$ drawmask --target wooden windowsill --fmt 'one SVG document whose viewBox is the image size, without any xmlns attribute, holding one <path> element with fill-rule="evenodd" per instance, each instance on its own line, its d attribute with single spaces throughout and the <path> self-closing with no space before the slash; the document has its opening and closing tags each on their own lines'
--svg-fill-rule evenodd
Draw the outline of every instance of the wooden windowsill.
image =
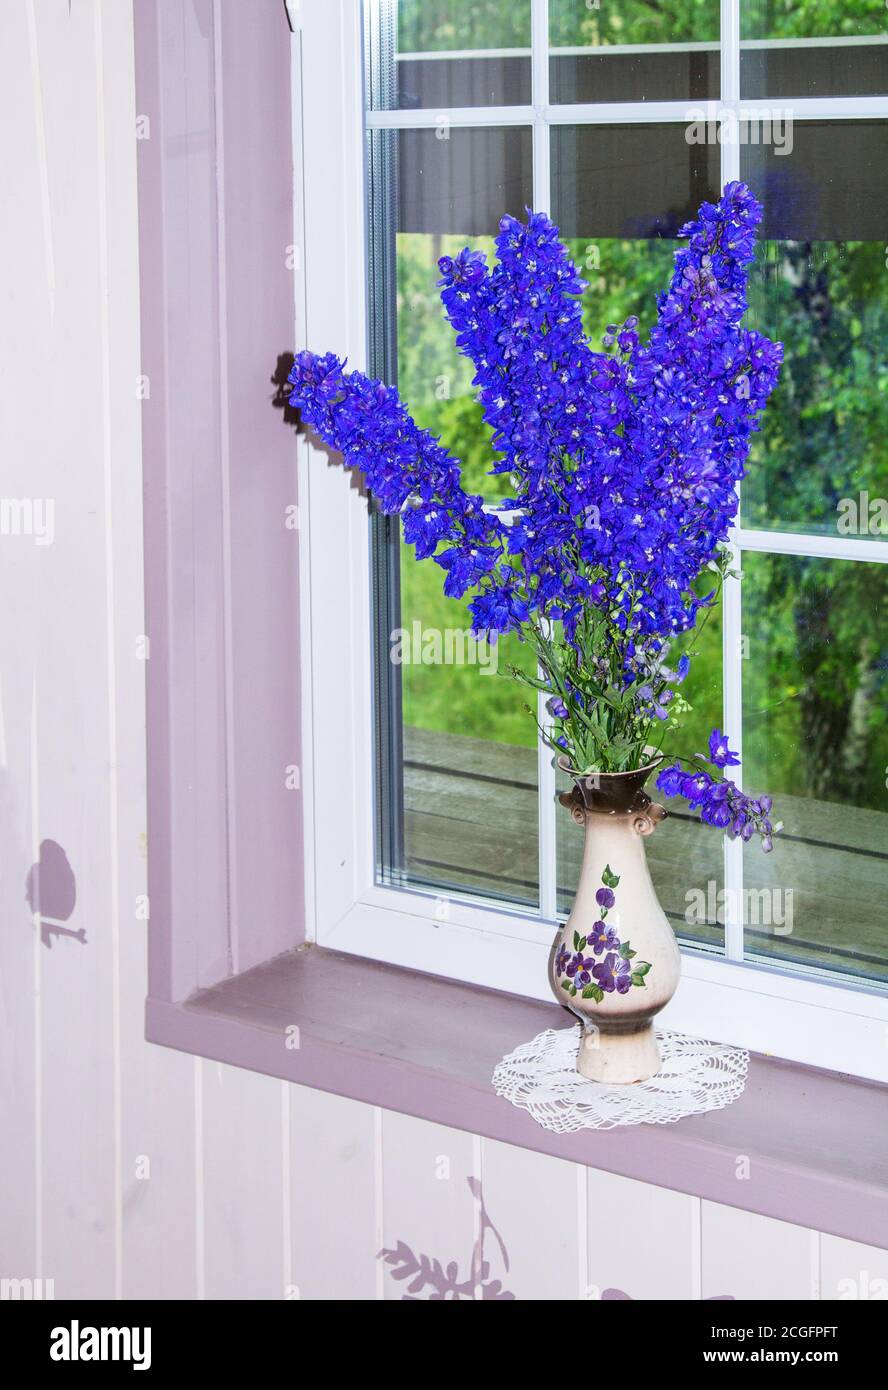
<svg viewBox="0 0 888 1390">
<path fill-rule="evenodd" d="M 305 945 L 177 1004 L 148 998 L 147 1037 L 151 1041 L 567 1159 L 857 1241 L 888 1247 L 888 1086 L 753 1054 L 744 1096 L 725 1109 L 662 1126 L 647 1125 L 563 1135 L 550 1132 L 494 1093 L 489 1080 L 499 1058 L 546 1027 L 568 1027 L 569 1015 L 558 1007 Z"/>
</svg>

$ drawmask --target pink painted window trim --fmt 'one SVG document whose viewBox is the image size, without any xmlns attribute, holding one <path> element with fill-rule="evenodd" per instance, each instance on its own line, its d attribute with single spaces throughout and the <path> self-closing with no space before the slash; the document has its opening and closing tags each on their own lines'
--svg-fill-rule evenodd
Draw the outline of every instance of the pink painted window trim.
<svg viewBox="0 0 888 1390">
<path fill-rule="evenodd" d="M 150 122 L 138 148 L 143 373 L 151 384 L 143 409 L 146 602 L 150 657 L 147 666 L 150 935 L 150 986 L 153 997 L 175 1000 L 299 943 L 304 929 L 301 798 L 287 769 L 299 768 L 298 539 L 284 519 L 297 498 L 294 436 L 272 404 L 275 357 L 293 346 L 293 283 L 286 256 L 292 239 L 292 171 L 289 33 L 278 0 L 249 5 L 214 5 L 211 0 L 141 0 L 135 7 L 137 113 Z"/>
<path fill-rule="evenodd" d="M 888 1125 L 888 1086 L 757 1055 L 751 1057 L 745 1094 L 727 1109 L 661 1126 L 644 1125 L 569 1134 L 554 1134 L 494 1093 L 489 1079 L 503 1052 L 562 1020 L 559 1007 L 309 946 L 201 993 L 185 1005 L 149 1001 L 148 1038 L 177 1048 L 642 1181 L 867 1244 L 888 1247 L 888 1156 L 883 1139 Z M 749 1159 L 748 1180 L 742 1180 L 739 1156 Z"/>
</svg>

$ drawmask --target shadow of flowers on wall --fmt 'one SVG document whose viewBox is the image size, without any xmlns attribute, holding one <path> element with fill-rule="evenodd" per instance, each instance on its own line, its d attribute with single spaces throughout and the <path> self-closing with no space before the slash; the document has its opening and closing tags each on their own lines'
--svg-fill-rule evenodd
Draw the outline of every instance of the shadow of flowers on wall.
<svg viewBox="0 0 888 1390">
<path fill-rule="evenodd" d="M 467 1182 L 475 1202 L 478 1221 L 478 1233 L 472 1250 L 467 1273 L 464 1278 L 456 1261 L 451 1261 L 445 1266 L 440 1260 L 422 1253 L 417 1255 L 406 1242 L 399 1240 L 394 1248 L 381 1250 L 377 1257 L 390 1267 L 391 1278 L 399 1282 L 408 1281 L 401 1301 L 423 1301 L 420 1296 L 427 1290 L 424 1301 L 499 1300 L 514 1300 L 516 1295 L 504 1287 L 500 1278 L 491 1278 L 491 1265 L 485 1254 L 485 1244 L 488 1234 L 495 1240 L 505 1274 L 509 1271 L 510 1263 L 507 1249 L 500 1234 L 490 1219 L 484 1203 L 481 1183 L 474 1177 L 468 1177 Z M 631 1295 L 620 1289 L 609 1286 L 600 1294 L 601 1301 L 633 1300 Z M 703 1301 L 734 1301 L 733 1294 L 711 1296 Z"/>
<path fill-rule="evenodd" d="M 425 1301 L 498 1300 L 514 1300 L 516 1295 L 503 1287 L 501 1279 L 491 1277 L 491 1264 L 485 1256 L 485 1243 L 489 1234 L 495 1240 L 505 1274 L 509 1269 L 509 1256 L 503 1240 L 487 1214 L 480 1181 L 470 1176 L 467 1181 L 475 1201 L 478 1220 L 478 1233 L 472 1250 L 466 1275 L 462 1276 L 455 1260 L 444 1266 L 440 1260 L 425 1254 L 416 1255 L 409 1245 L 399 1240 L 394 1249 L 382 1249 L 378 1257 L 391 1267 L 391 1277 L 398 1282 L 408 1281 L 406 1291 L 402 1296 L 402 1301 L 419 1301 L 424 1290 L 429 1290 Z"/>
</svg>

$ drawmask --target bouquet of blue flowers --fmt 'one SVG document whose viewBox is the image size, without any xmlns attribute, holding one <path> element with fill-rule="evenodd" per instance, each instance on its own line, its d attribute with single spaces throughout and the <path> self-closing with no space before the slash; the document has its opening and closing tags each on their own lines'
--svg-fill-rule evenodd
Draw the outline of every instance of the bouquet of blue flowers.
<svg viewBox="0 0 888 1390">
<path fill-rule="evenodd" d="M 743 326 L 747 276 L 762 208 L 745 185 L 734 182 L 683 229 L 670 287 L 658 298 L 657 323 L 642 342 L 635 317 L 607 328 L 601 353 L 593 350 L 583 330 L 580 297 L 585 286 L 550 220 L 540 213 L 501 221 L 495 266 L 469 248 L 439 261 L 441 298 L 460 350 L 475 366 L 474 382 L 496 453 L 491 473 L 508 473 L 513 496 L 493 507 L 463 489 L 460 464 L 439 439 L 417 426 L 394 389 L 346 367 L 336 355 L 298 354 L 290 374 L 291 404 L 350 467 L 359 467 L 384 512 L 401 515 L 405 539 L 442 568 L 446 595 L 469 600 L 473 629 L 489 637 L 515 630 L 537 653 L 537 676 L 513 669 L 512 676 L 545 693 L 551 721 L 541 731 L 570 772 L 583 776 L 640 769 L 659 758 L 664 737 L 688 709 L 680 693 L 693 649 L 671 664 L 670 645 L 712 611 L 729 570 L 728 536 L 753 432 L 778 377 L 783 346 Z M 715 729 L 707 751 L 672 761 L 657 777 L 661 792 L 685 797 L 708 823 L 771 849 L 770 799 L 747 797 L 722 771 L 738 762 L 721 730 Z"/>
</svg>

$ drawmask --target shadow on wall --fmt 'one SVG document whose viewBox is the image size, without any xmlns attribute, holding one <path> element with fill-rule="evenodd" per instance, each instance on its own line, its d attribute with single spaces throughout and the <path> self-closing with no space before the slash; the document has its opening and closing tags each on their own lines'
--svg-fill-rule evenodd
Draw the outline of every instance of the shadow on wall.
<svg viewBox="0 0 888 1390">
<path fill-rule="evenodd" d="M 271 384 L 276 388 L 271 402 L 273 407 L 282 411 L 282 417 L 283 423 L 294 428 L 298 428 L 300 421 L 299 412 L 289 404 L 291 389 L 288 383 L 288 377 L 294 362 L 294 354 L 290 352 L 278 354 L 275 370 L 271 378 Z"/>
<path fill-rule="evenodd" d="M 71 929 L 64 925 L 72 916 L 76 903 L 76 879 L 64 849 L 55 840 L 45 839 L 40 844 L 38 861 L 31 866 L 25 882 L 25 896 L 31 911 L 39 918 L 41 926 L 41 940 L 44 946 L 51 949 L 54 937 L 68 936 L 86 945 L 85 928 Z"/>
<path fill-rule="evenodd" d="M 294 363 L 294 354 L 289 351 L 278 354 L 276 366 L 269 380 L 274 389 L 271 401 L 273 408 L 280 411 L 283 424 L 308 437 L 316 454 L 326 456 L 326 466 L 342 469 L 342 456 L 327 444 L 312 430 L 303 424 L 299 410 L 289 404 L 292 388 L 287 380 Z M 348 479 L 348 486 L 365 498 L 369 497 L 363 472 L 357 468 L 349 468 L 344 470 Z"/>
<path fill-rule="evenodd" d="M 462 1279 L 457 1263 L 451 1260 L 445 1268 L 438 1259 L 422 1254 L 417 1256 L 405 1242 L 399 1241 L 394 1249 L 380 1251 L 378 1257 L 391 1267 L 392 1278 L 397 1281 L 410 1280 L 402 1301 L 421 1301 L 417 1296 L 425 1289 L 430 1289 L 426 1301 L 499 1300 L 514 1300 L 515 1294 L 503 1288 L 501 1279 L 490 1279 L 491 1265 L 485 1257 L 485 1243 L 488 1233 L 495 1238 L 505 1273 L 509 1268 L 509 1258 L 504 1242 L 486 1213 L 480 1181 L 470 1176 L 467 1181 L 475 1201 L 478 1218 L 478 1234 L 471 1253 L 467 1275 Z"/>
<path fill-rule="evenodd" d="M 399 1240 L 394 1249 L 382 1249 L 377 1256 L 390 1267 L 391 1278 L 399 1282 L 409 1281 L 402 1301 L 514 1300 L 516 1295 L 504 1287 L 500 1278 L 491 1279 L 491 1264 L 485 1256 L 485 1242 L 489 1233 L 495 1240 L 505 1274 L 510 1268 L 509 1255 L 502 1237 L 489 1218 L 484 1202 L 481 1184 L 475 1177 L 468 1177 L 467 1182 L 475 1200 L 478 1223 L 478 1234 L 470 1256 L 468 1272 L 463 1279 L 456 1261 L 451 1261 L 445 1266 L 437 1258 L 415 1253 L 407 1243 Z M 602 1301 L 624 1300 L 633 1301 L 630 1295 L 621 1289 L 607 1288 L 600 1295 Z M 734 1301 L 734 1295 L 715 1295 L 703 1301 Z M 424 1300 L 419 1297 L 425 1290 L 429 1290 Z"/>
</svg>

